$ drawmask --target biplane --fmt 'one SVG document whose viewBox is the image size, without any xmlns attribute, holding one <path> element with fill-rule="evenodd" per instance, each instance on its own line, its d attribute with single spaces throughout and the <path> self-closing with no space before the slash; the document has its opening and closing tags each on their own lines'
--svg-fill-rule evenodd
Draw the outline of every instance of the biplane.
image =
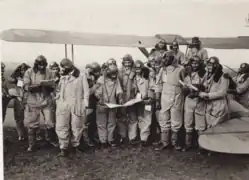
<svg viewBox="0 0 249 180">
<path fill-rule="evenodd" d="M 22 29 L 9 29 L 11 30 L 6 30 L 1 33 L 1 40 L 5 41 L 14 42 L 41 43 L 64 44 L 66 58 L 68 55 L 66 46 L 71 45 L 72 56 L 71 59 L 74 60 L 74 45 L 104 46 L 134 47 L 138 48 L 147 58 L 149 54 L 146 48 L 154 47 L 160 40 L 166 41 L 168 45 L 171 45 L 173 41 L 177 41 L 181 45 L 189 46 L 191 38 L 173 34 L 158 34 L 154 36 L 121 35 L 111 34 L 101 34 L 87 33 L 63 31 L 40 30 Z M 212 151 L 236 154 L 249 154 L 249 110 L 245 108 L 235 101 L 231 100 L 230 103 L 230 112 L 231 116 L 227 120 L 220 124 L 203 132 L 199 137 L 199 143 L 202 148 Z M 249 49 L 249 37 L 242 36 L 240 37 L 200 37 L 203 47 L 214 49 Z"/>
</svg>

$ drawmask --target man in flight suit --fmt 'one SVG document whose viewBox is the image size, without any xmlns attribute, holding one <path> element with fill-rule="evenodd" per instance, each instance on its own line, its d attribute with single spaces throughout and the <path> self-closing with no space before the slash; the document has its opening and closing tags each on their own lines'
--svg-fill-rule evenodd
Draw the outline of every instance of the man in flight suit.
<svg viewBox="0 0 249 180">
<path fill-rule="evenodd" d="M 97 125 L 101 147 L 105 148 L 109 146 L 107 145 L 116 146 L 115 142 L 114 141 L 114 131 L 116 127 L 116 117 L 117 109 L 114 108 L 112 109 L 105 107 L 104 103 L 123 104 L 123 93 L 118 77 L 117 79 L 118 74 L 118 70 L 116 66 L 111 66 L 107 68 L 106 76 L 102 76 L 98 79 L 97 84 L 97 86 L 95 90 L 95 96 L 96 96 L 98 100 L 96 113 L 97 119 Z"/>
<path fill-rule="evenodd" d="M 122 108 L 118 109 L 120 110 L 118 122 L 119 133 L 121 137 L 121 143 L 122 141 L 123 143 L 127 136 L 127 128 L 128 130 L 128 137 L 131 145 L 136 144 L 135 138 L 137 137 L 137 119 L 135 106 L 134 105 L 126 108 Z M 123 58 L 122 64 L 123 66 L 119 72 L 119 78 L 121 85 L 122 88 L 124 92 L 124 103 L 134 98 L 135 98 L 135 94 L 134 89 L 130 84 L 132 84 L 133 78 L 135 73 L 133 68 L 134 62 L 132 57 L 130 54 L 126 54 Z"/>
<path fill-rule="evenodd" d="M 208 53 L 206 49 L 205 49 L 201 46 L 201 42 L 198 37 L 194 37 L 192 38 L 192 42 L 189 46 L 190 49 L 189 50 L 186 57 L 186 61 L 188 61 L 195 56 L 199 56 L 204 63 L 205 65 L 208 58 Z"/>
<path fill-rule="evenodd" d="M 52 80 L 52 75 L 51 71 L 47 68 L 47 59 L 42 55 L 36 58 L 34 64 L 33 68 L 28 69 L 25 73 L 23 79 L 24 89 L 27 93 L 27 98 L 25 112 L 25 119 L 27 122 L 28 133 L 29 145 L 28 151 L 33 151 L 36 139 L 36 131 L 38 130 L 40 123 L 40 114 L 44 115 L 46 130 L 49 134 L 47 137 L 47 141 L 54 146 L 57 146 L 53 139 L 55 123 L 52 117 L 52 96 L 54 89 L 52 86 L 46 85 L 41 85 L 41 80 Z"/>
<path fill-rule="evenodd" d="M 61 61 L 60 65 L 62 70 L 62 76 L 59 83 L 57 88 L 56 101 L 57 108 L 56 109 L 56 131 L 59 141 L 61 153 L 58 155 L 63 157 L 68 155 L 69 142 L 71 142 L 72 148 L 72 152 L 74 153 L 78 150 L 83 150 L 79 147 L 86 115 L 86 108 L 88 108 L 89 102 L 89 87 L 85 73 L 80 73 L 79 69 L 74 66 L 71 60 L 66 58 Z"/>
<path fill-rule="evenodd" d="M 205 117 L 205 108 L 206 102 L 198 96 L 199 91 L 204 91 L 204 87 L 203 84 L 206 77 L 206 72 L 203 64 L 199 56 L 195 56 L 191 59 L 190 59 L 189 63 L 191 67 L 191 71 L 187 74 L 186 75 L 184 79 L 184 83 L 185 83 L 183 88 L 185 93 L 184 93 L 186 97 L 185 99 L 184 114 L 184 126 L 186 131 L 185 142 L 185 148 L 182 150 L 186 151 L 189 150 L 192 146 L 193 129 L 194 123 L 195 125 L 195 129 L 197 132 L 201 132 L 205 130 L 206 126 Z M 190 88 L 189 87 L 188 85 L 192 85 L 198 89 L 197 91 Z"/>
<path fill-rule="evenodd" d="M 178 63 L 178 64 L 182 65 L 186 63 L 184 62 L 185 60 L 184 53 L 179 50 L 179 46 L 177 41 L 173 41 L 172 48 L 173 51 L 176 59 Z"/>
<path fill-rule="evenodd" d="M 165 54 L 163 58 L 164 64 L 160 70 L 156 85 L 157 84 L 158 88 L 156 89 L 156 93 L 161 94 L 161 109 L 159 115 L 159 122 L 161 129 L 161 145 L 155 150 L 162 150 L 168 147 L 170 143 L 170 129 L 172 133 L 171 138 L 172 144 L 176 150 L 181 150 L 181 147 L 179 145 L 178 133 L 182 125 L 183 121 L 182 117 L 184 97 L 183 94 L 182 89 L 179 82 L 181 73 L 183 69 L 176 61 L 174 54 L 171 50 Z M 159 95 L 157 95 L 157 98 L 160 97 Z"/>
</svg>

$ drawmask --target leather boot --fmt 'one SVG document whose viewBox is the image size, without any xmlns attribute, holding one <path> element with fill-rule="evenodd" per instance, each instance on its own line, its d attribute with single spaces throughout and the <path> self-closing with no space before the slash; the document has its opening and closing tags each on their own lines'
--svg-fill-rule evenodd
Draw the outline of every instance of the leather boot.
<svg viewBox="0 0 249 180">
<path fill-rule="evenodd" d="M 57 157 L 64 157 L 68 156 L 68 150 L 65 149 L 61 149 L 59 155 L 58 153 Z"/>
<path fill-rule="evenodd" d="M 18 135 L 18 140 L 20 141 L 24 141 L 25 140 L 24 135 L 24 131 L 25 129 L 23 123 L 17 122 L 16 123 L 16 128 Z"/>
<path fill-rule="evenodd" d="M 35 151 L 34 150 L 34 148 L 36 140 L 36 133 L 37 129 L 33 128 L 29 128 L 28 131 L 28 140 L 29 146 L 27 150 L 29 152 Z"/>
<path fill-rule="evenodd" d="M 186 132 L 185 139 L 185 147 L 183 149 L 184 153 L 185 152 L 191 149 L 192 147 L 192 136 L 193 138 L 192 132 Z"/>
<path fill-rule="evenodd" d="M 45 133 L 46 141 L 51 145 L 55 147 L 58 147 L 59 145 L 56 141 L 56 137 L 55 128 L 47 128 L 46 130 L 45 128 Z"/>
<path fill-rule="evenodd" d="M 88 133 L 88 129 L 84 129 L 83 133 L 82 136 L 83 134 L 84 143 L 89 147 L 94 147 L 94 145 L 91 139 L 89 138 Z"/>
<path fill-rule="evenodd" d="M 173 147 L 174 147 L 174 149 L 178 151 L 182 149 L 180 145 L 179 144 L 178 132 L 172 131 L 171 139 Z"/>
<path fill-rule="evenodd" d="M 161 141 L 160 145 L 157 145 L 159 146 L 155 148 L 156 151 L 160 151 L 165 149 L 169 147 L 170 143 L 169 144 L 170 131 L 168 130 L 166 131 L 162 131 L 161 134 Z"/>
</svg>

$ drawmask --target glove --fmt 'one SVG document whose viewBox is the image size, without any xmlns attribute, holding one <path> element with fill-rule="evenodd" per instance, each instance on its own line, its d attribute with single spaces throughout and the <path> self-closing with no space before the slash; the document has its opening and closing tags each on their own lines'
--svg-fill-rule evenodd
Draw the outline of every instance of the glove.
<svg viewBox="0 0 249 180">
<path fill-rule="evenodd" d="M 32 92 L 30 93 L 40 92 L 41 90 L 41 86 L 39 85 L 31 85 L 28 87 L 28 91 Z"/>
<path fill-rule="evenodd" d="M 123 103 L 124 105 L 124 101 L 123 94 L 118 94 L 118 103 L 122 105 Z"/>
<path fill-rule="evenodd" d="M 147 97 L 148 98 L 143 99 L 143 103 L 146 105 L 150 105 L 152 103 L 152 99 Z"/>
<path fill-rule="evenodd" d="M 189 88 L 185 87 L 183 87 L 183 92 L 184 96 L 188 96 L 190 93 L 190 92 Z"/>
<path fill-rule="evenodd" d="M 159 100 L 157 100 L 156 103 L 156 110 L 160 110 L 161 108 L 161 104 Z"/>
<path fill-rule="evenodd" d="M 86 112 L 86 114 L 87 116 L 91 114 L 93 111 L 93 109 L 88 109 L 87 107 Z"/>
</svg>

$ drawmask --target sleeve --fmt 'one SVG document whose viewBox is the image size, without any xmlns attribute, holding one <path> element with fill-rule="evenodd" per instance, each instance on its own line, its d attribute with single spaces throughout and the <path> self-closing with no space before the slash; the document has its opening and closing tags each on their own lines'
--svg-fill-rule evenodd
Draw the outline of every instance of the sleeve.
<svg viewBox="0 0 249 180">
<path fill-rule="evenodd" d="M 27 70 L 24 75 L 23 80 L 23 87 L 25 91 L 28 91 L 28 89 L 31 84 L 31 70 Z"/>
<path fill-rule="evenodd" d="M 208 93 L 208 96 L 210 100 L 212 100 L 226 96 L 228 90 L 229 84 L 229 80 L 223 76 L 222 76 L 220 80 L 220 84 L 219 89 L 215 92 Z"/>
<path fill-rule="evenodd" d="M 55 99 L 59 100 L 58 99 L 60 98 L 61 86 L 61 79 L 55 89 L 55 93 L 54 91 L 55 95 Z"/>
<path fill-rule="evenodd" d="M 163 70 L 162 68 L 160 71 L 156 76 L 155 91 L 157 93 L 161 93 L 162 91 L 163 84 L 162 80 L 162 76 Z"/>
<path fill-rule="evenodd" d="M 185 64 L 185 57 L 183 52 L 181 52 L 180 56 L 180 60 L 181 64 Z"/>
<path fill-rule="evenodd" d="M 90 92 L 88 82 L 86 77 L 84 73 L 82 73 L 82 80 L 83 86 L 84 100 L 85 106 L 88 107 L 89 105 L 89 100 Z"/>
<path fill-rule="evenodd" d="M 117 86 L 115 87 L 117 87 L 116 91 L 116 95 L 120 94 L 124 93 L 123 92 L 120 82 L 119 78 L 117 78 Z"/>
<path fill-rule="evenodd" d="M 93 92 L 95 96 L 99 99 L 100 99 L 103 93 L 102 88 L 103 90 L 102 86 L 103 82 L 103 76 L 102 76 L 100 77 L 99 77 L 95 85 L 94 86 L 94 91 Z"/>
<path fill-rule="evenodd" d="M 9 83 L 11 84 L 15 84 L 19 81 L 17 79 L 13 77 L 9 77 L 8 80 Z"/>
<path fill-rule="evenodd" d="M 144 80 L 144 84 L 143 82 L 141 89 L 140 87 L 141 91 L 140 92 L 142 96 L 142 98 L 147 98 L 148 96 L 149 86 L 148 82 L 149 84 L 148 80 Z"/>
<path fill-rule="evenodd" d="M 206 62 L 208 59 L 208 53 L 206 49 L 203 49 L 202 56 L 203 59 L 205 63 L 206 63 Z"/>
<path fill-rule="evenodd" d="M 237 83 L 237 88 L 236 89 L 239 94 L 245 93 L 244 92 L 249 90 L 249 78 L 245 81 L 243 82 L 245 83 Z"/>
</svg>

